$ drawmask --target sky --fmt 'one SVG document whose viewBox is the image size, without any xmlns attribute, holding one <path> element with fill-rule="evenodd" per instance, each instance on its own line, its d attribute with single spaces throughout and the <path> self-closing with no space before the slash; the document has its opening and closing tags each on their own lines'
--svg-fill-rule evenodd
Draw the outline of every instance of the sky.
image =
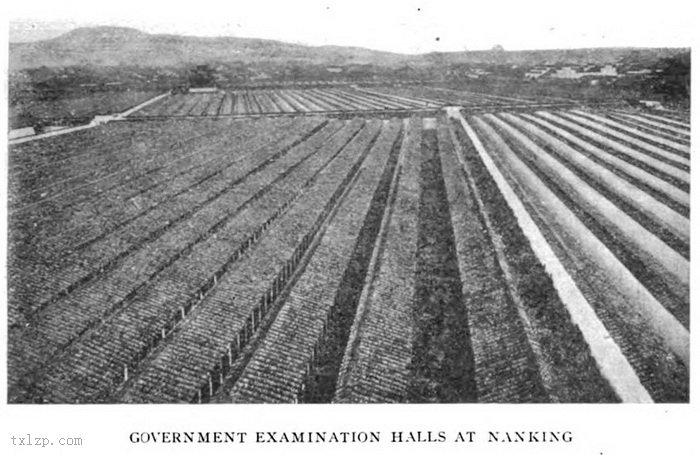
<svg viewBox="0 0 700 455">
<path fill-rule="evenodd" d="M 12 0 L 7 4 L 11 41 L 25 41 L 53 37 L 78 26 L 101 25 L 129 26 L 151 33 L 170 33 L 203 36 L 231 36 L 265 38 L 312 45 L 349 45 L 405 53 L 415 53 L 488 49 L 498 44 L 508 50 L 623 46 L 642 47 L 689 47 L 691 43 L 693 8 L 690 0 L 637 1 L 589 0 L 568 1 L 532 0 L 511 1 L 497 0 L 470 1 L 434 0 L 298 0 L 276 1 L 268 0 L 238 1 L 207 0 L 175 1 L 121 0 L 111 2 L 90 0 Z"/>
</svg>

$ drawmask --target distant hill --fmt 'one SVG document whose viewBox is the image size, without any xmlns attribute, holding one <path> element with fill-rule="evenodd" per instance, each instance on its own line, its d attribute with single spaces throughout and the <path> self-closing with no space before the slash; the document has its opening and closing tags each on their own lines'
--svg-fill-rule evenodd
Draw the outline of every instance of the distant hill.
<svg viewBox="0 0 700 455">
<path fill-rule="evenodd" d="M 608 48 L 553 49 L 539 50 L 504 51 L 494 50 L 426 54 L 425 58 L 434 62 L 448 62 L 452 64 L 479 63 L 525 65 L 565 64 L 570 65 L 627 63 L 652 64 L 660 59 L 671 57 L 683 52 L 688 52 L 689 48 L 643 48 L 614 47 Z"/>
<path fill-rule="evenodd" d="M 251 63 L 266 61 L 307 63 L 333 65 L 368 64 L 383 66 L 486 63 L 495 64 L 531 65 L 551 63 L 582 64 L 588 63 L 601 64 L 618 62 L 630 58 L 644 62 L 671 56 L 688 49 L 655 49 L 607 48 L 562 50 L 506 51 L 500 50 L 434 53 L 419 55 L 407 55 L 355 47 L 329 46 L 315 47 L 270 40 L 230 37 L 201 37 L 158 34 L 148 34 L 132 28 L 114 27 L 89 27 L 76 29 L 52 39 L 25 43 L 10 43 L 9 66 L 10 71 L 41 67 L 90 66 L 116 66 L 169 67 L 195 64 L 236 62 Z"/>
<path fill-rule="evenodd" d="M 270 40 L 230 37 L 199 37 L 144 33 L 135 29 L 118 27 L 91 27 L 76 29 L 53 39 L 24 43 L 10 43 L 9 70 L 18 70 L 43 66 L 56 67 L 81 65 L 114 66 L 126 65 L 151 67 L 238 61 L 246 62 L 290 60 L 318 64 L 388 64 L 397 63 L 405 59 L 403 55 L 360 48 L 332 46 L 313 47 Z"/>
</svg>

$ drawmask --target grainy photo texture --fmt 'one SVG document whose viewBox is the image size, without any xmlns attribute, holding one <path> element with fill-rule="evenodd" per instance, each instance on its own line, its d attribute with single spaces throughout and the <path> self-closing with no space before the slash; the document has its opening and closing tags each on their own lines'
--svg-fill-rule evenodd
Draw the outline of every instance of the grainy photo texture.
<svg viewBox="0 0 700 455">
<path fill-rule="evenodd" d="M 300 42 L 216 31 L 216 36 L 115 23 L 38 22 L 27 19 L 9 25 L 8 312 L 7 402 L 12 403 L 681 403 L 689 401 L 689 329 L 690 49 L 685 47 L 583 44 L 560 48 L 558 40 L 529 50 L 500 44 L 470 48 L 441 47 L 467 29 L 430 35 L 417 50 L 350 42 Z M 448 17 L 407 1 L 405 17 Z"/>
</svg>

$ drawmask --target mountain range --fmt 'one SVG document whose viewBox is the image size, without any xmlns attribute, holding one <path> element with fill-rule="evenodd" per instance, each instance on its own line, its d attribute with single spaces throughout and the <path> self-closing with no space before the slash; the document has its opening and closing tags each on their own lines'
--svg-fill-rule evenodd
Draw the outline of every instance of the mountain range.
<svg viewBox="0 0 700 455">
<path fill-rule="evenodd" d="M 202 37 L 161 34 L 149 34 L 132 28 L 116 27 L 86 27 L 75 29 L 55 38 L 25 43 L 10 43 L 9 62 L 10 71 L 41 67 L 90 66 L 119 66 L 168 67 L 209 63 L 221 63 L 290 62 L 327 65 L 354 65 L 369 64 L 383 66 L 488 63 L 527 65 L 550 63 L 581 64 L 592 63 L 597 64 L 614 63 L 632 55 L 642 60 L 653 60 L 674 55 L 688 50 L 681 48 L 611 48 L 517 51 L 505 51 L 501 49 L 481 51 L 447 52 L 411 55 L 346 46 L 309 46 L 265 39 L 230 37 Z"/>
</svg>

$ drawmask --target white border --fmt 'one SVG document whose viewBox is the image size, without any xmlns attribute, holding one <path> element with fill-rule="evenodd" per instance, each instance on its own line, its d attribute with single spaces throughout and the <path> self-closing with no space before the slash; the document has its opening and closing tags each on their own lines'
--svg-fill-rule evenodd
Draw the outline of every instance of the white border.
<svg viewBox="0 0 700 455">
<path fill-rule="evenodd" d="M 671 405 L 295 405 L 164 405 L 160 406 L 130 405 L 52 405 L 48 406 L 6 405 L 4 396 L 0 397 L 0 452 L 14 454 L 40 450 L 36 447 L 13 447 L 9 438 L 29 433 L 44 437 L 81 436 L 86 443 L 81 447 L 41 449 L 41 453 L 266 453 L 332 453 L 336 450 L 345 453 L 407 453 L 534 454 L 683 454 L 700 453 L 696 424 L 700 419 L 698 411 L 698 373 L 691 376 L 691 404 Z M 573 442 L 568 444 L 491 444 L 479 442 L 473 444 L 435 443 L 360 445 L 298 444 L 268 445 L 248 443 L 244 445 L 216 444 L 200 445 L 131 444 L 128 435 L 133 431 L 247 431 L 250 437 L 256 431 L 286 431 L 381 431 L 383 439 L 389 441 L 392 431 L 446 431 L 449 435 L 459 431 L 476 431 L 484 437 L 487 431 L 528 430 L 573 431 Z M 6 253 L 7 149 L 3 140 L 0 168 L 1 225 L 0 246 L 4 270 L 0 280 L 0 319 L 6 322 Z M 0 129 L 7 132 L 7 23 L 3 22 L 0 52 L 3 72 L 0 111 Z M 699 183 L 694 171 L 691 192 L 692 238 L 698 237 Z M 0 326 L 0 390 L 6 391 L 6 344 L 7 328 L 4 322 Z M 480 7 L 470 2 L 454 2 L 455 14 L 477 15 Z M 698 97 L 693 95 L 693 145 L 698 141 Z M 157 15 L 159 10 L 168 8 L 169 2 L 141 2 L 148 13 Z M 610 2 L 618 12 L 621 4 L 633 11 L 640 2 Z M 699 17 L 687 1 L 686 7 L 676 12 L 680 15 Z M 576 15 L 588 5 L 579 2 L 571 4 L 571 14 Z M 658 8 L 679 8 L 679 2 L 656 2 Z M 691 302 L 698 301 L 696 280 L 691 280 Z M 691 366 L 697 365 L 697 342 L 691 348 Z M 691 257 L 699 257 L 698 241 L 691 244 Z M 698 309 L 692 309 L 691 327 L 697 327 Z M 696 69 L 692 78 L 692 87 L 700 87 Z M 236 6 L 232 3 L 226 9 L 226 14 L 235 15 Z M 46 11 L 61 9 L 63 2 L 56 2 Z M 691 276 L 696 277 L 700 271 L 691 262 Z M 115 2 L 109 8 L 129 7 L 121 2 Z M 502 9 L 505 18 L 510 13 L 506 4 Z M 625 28 L 625 17 L 619 17 L 620 27 Z M 697 36 L 693 35 L 692 46 L 697 47 Z M 303 28 L 303 18 L 295 18 Z M 694 49 L 693 60 L 697 61 L 698 54 Z M 547 13 L 533 10 L 534 15 Z M 137 7 L 133 14 L 142 14 Z M 338 1 L 327 0 L 332 5 Z"/>
</svg>

